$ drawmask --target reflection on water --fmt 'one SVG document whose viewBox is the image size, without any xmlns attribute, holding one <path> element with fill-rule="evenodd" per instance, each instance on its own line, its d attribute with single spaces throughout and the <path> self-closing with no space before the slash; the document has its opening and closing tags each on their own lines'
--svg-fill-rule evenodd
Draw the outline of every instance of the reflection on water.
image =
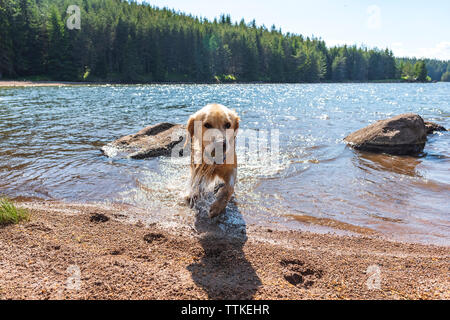
<svg viewBox="0 0 450 320">
<path fill-rule="evenodd" d="M 244 150 L 238 149 L 239 169 L 235 200 L 229 206 L 227 216 L 216 222 L 223 230 L 238 225 L 259 224 L 273 228 L 308 229 L 318 225 L 320 233 L 335 229 L 352 232 L 368 230 L 400 239 L 450 244 L 450 221 L 448 199 L 450 195 L 450 141 L 448 132 L 431 136 L 422 156 L 418 158 L 393 156 L 354 152 L 341 141 L 348 134 L 377 120 L 406 112 L 416 112 L 431 120 L 450 128 L 450 84 L 434 84 L 331 84 L 309 85 L 166 85 L 21 88 L 0 88 L 0 193 L 14 197 L 51 199 L 84 202 L 122 202 L 147 210 L 141 220 L 164 222 L 168 225 L 187 224 L 196 228 L 196 213 L 183 204 L 189 173 L 189 162 L 187 158 L 173 160 L 165 158 L 142 161 L 106 158 L 99 152 L 100 147 L 121 136 L 133 133 L 148 125 L 160 122 L 186 123 L 188 116 L 208 103 L 218 102 L 237 110 L 242 119 L 241 128 L 259 130 L 277 129 L 280 133 L 280 160 L 278 165 L 268 165 L 253 158 L 243 162 Z M 240 223 L 240 216 L 246 223 Z"/>
<path fill-rule="evenodd" d="M 407 175 L 411 177 L 420 177 L 420 171 L 415 168 L 421 164 L 422 160 L 420 158 L 408 156 L 395 156 L 384 154 L 377 154 L 365 152 L 356 152 L 355 161 L 357 162 L 355 165 L 362 170 L 369 170 L 386 171 L 395 173 L 403 175 Z"/>
</svg>

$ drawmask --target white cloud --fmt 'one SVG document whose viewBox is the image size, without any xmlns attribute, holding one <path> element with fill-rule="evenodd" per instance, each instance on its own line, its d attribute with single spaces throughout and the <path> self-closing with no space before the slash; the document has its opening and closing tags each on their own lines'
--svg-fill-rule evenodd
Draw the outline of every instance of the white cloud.
<svg viewBox="0 0 450 320">
<path fill-rule="evenodd" d="M 381 8 L 376 5 L 372 5 L 367 8 L 367 13 L 369 16 L 367 20 L 367 27 L 371 30 L 377 30 L 381 29 L 382 25 L 382 17 Z"/>
<path fill-rule="evenodd" d="M 402 43 L 393 43 L 391 46 L 393 51 L 396 56 L 401 57 L 406 57 L 427 58 L 431 58 L 443 60 L 450 60 L 450 41 L 442 41 L 433 47 L 423 48 L 410 49 L 405 47 Z"/>
<path fill-rule="evenodd" d="M 406 49 L 404 46 L 405 45 L 401 42 L 394 42 L 396 43 L 392 43 L 391 48 L 393 52 L 396 57 L 412 57 L 411 55 L 411 51 Z"/>
<path fill-rule="evenodd" d="M 419 56 L 422 57 L 431 57 L 443 60 L 450 60 L 450 42 L 446 41 L 445 41 L 438 43 L 435 47 L 431 48 L 420 48 L 419 51 Z"/>
<path fill-rule="evenodd" d="M 341 46 L 346 45 L 350 45 L 355 42 L 345 40 L 333 39 L 332 39 L 325 40 L 325 41 L 328 47 Z"/>
</svg>

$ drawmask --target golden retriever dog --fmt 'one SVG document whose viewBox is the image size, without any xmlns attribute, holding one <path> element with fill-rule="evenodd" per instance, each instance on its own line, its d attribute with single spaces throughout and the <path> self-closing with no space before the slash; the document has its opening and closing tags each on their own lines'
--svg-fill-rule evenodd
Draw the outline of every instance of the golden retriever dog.
<svg viewBox="0 0 450 320">
<path fill-rule="evenodd" d="M 225 209 L 233 194 L 237 175 L 237 158 L 235 150 L 235 142 L 240 120 L 236 112 L 220 104 L 209 104 L 190 117 L 187 124 L 187 129 L 189 136 L 187 142 L 191 141 L 191 166 L 190 193 L 187 199 L 192 207 L 201 194 L 200 185 L 207 184 L 220 180 L 216 194 L 216 200 L 211 206 L 209 212 L 209 217 L 213 218 L 221 214 Z"/>
</svg>

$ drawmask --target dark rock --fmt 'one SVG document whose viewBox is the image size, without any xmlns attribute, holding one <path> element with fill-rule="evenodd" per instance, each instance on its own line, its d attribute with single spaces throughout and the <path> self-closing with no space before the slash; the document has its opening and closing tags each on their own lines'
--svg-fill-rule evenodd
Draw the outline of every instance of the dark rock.
<svg viewBox="0 0 450 320">
<path fill-rule="evenodd" d="M 125 251 L 125 249 L 121 248 L 120 249 L 116 249 L 111 251 L 110 254 L 115 256 L 120 255 L 122 255 Z"/>
<path fill-rule="evenodd" d="M 90 217 L 90 221 L 93 222 L 99 223 L 100 222 L 104 223 L 105 222 L 109 221 L 109 219 L 106 215 L 99 213 L 95 213 Z"/>
<path fill-rule="evenodd" d="M 156 125 L 147 127 L 137 133 L 123 137 L 101 148 L 101 149 L 106 156 L 111 157 L 123 156 L 134 159 L 143 159 L 170 155 L 173 148 L 184 141 L 186 134 L 186 129 L 183 125 L 167 123 L 161 123 Z"/>
<path fill-rule="evenodd" d="M 166 238 L 163 234 L 157 233 L 149 233 L 144 236 L 144 241 L 148 242 L 146 243 L 151 243 L 155 241 L 162 241 L 166 239 Z"/>
<path fill-rule="evenodd" d="M 427 138 L 427 130 L 424 121 L 419 115 L 413 114 L 404 114 L 385 120 L 379 121 L 367 127 L 352 133 L 343 140 L 347 142 L 354 148 L 358 150 L 380 153 L 385 153 L 399 155 L 414 155 L 423 151 Z"/>
<path fill-rule="evenodd" d="M 425 122 L 425 126 L 427 131 L 427 134 L 433 134 L 435 132 L 447 131 L 448 130 L 444 127 L 438 124 L 431 122 Z"/>
</svg>

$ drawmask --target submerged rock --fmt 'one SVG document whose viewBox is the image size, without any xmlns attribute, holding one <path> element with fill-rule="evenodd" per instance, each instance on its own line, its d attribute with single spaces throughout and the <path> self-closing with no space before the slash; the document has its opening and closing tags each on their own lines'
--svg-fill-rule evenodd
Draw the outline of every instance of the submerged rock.
<svg viewBox="0 0 450 320">
<path fill-rule="evenodd" d="M 438 124 L 431 122 L 425 122 L 425 126 L 427 131 L 427 134 L 433 134 L 435 132 L 439 132 L 446 131 L 448 130 L 444 127 Z"/>
<path fill-rule="evenodd" d="M 134 159 L 143 159 L 171 155 L 171 152 L 174 147 L 183 142 L 186 135 L 186 129 L 183 125 L 168 123 L 160 123 L 155 125 L 147 127 L 139 131 L 138 133 L 126 136 L 114 141 L 103 147 L 101 149 L 104 154 L 109 157 L 125 156 Z"/>
<path fill-rule="evenodd" d="M 358 150 L 399 155 L 414 155 L 423 151 L 427 138 L 428 131 L 422 118 L 416 114 L 404 114 L 385 120 L 379 121 L 367 127 L 354 132 L 343 140 L 347 142 L 354 148 Z"/>
</svg>

